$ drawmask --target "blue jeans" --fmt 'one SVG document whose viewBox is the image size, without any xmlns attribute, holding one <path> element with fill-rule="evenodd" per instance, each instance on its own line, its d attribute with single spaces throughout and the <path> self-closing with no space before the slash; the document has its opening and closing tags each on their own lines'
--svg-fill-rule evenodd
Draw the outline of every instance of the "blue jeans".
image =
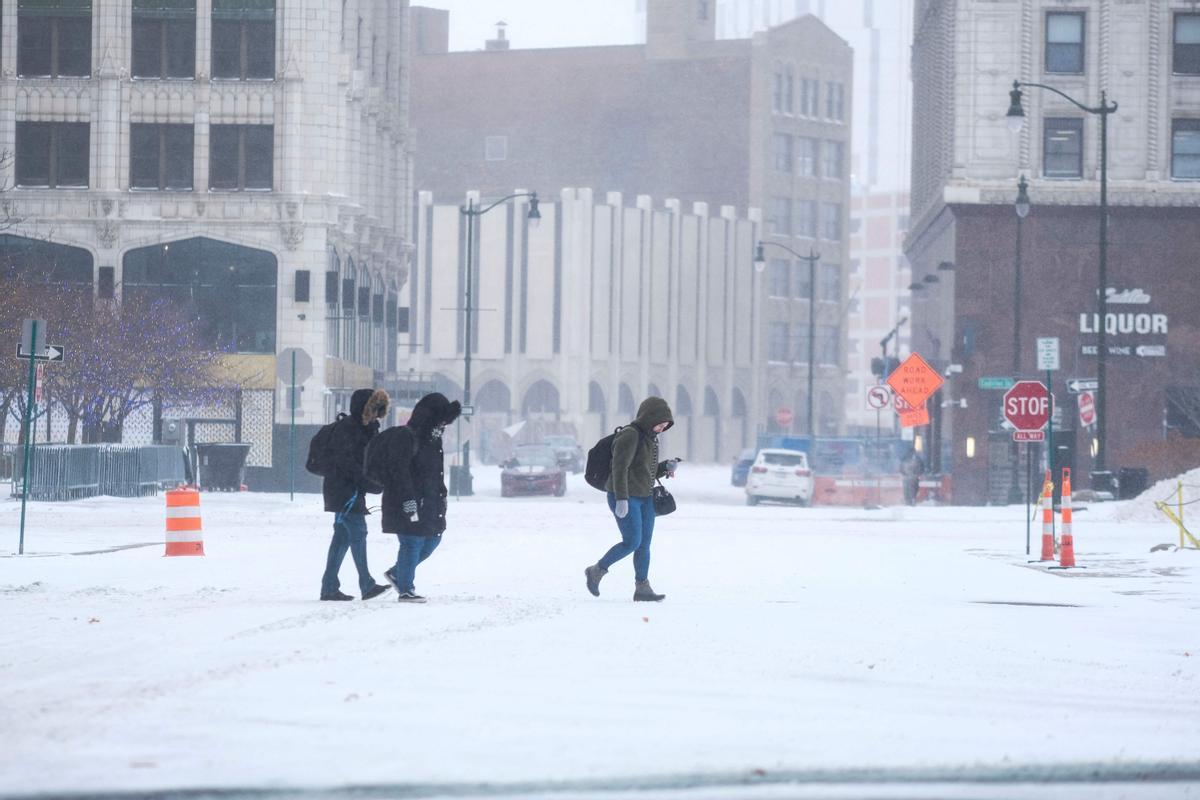
<svg viewBox="0 0 1200 800">
<path fill-rule="evenodd" d="M 632 553 L 634 557 L 634 566 L 635 580 L 642 581 L 647 580 L 650 561 L 650 550 L 655 518 L 654 506 L 651 497 L 628 497 L 629 513 L 623 518 L 617 518 L 617 524 L 623 540 L 611 548 L 598 562 L 601 567 L 607 570 L 611 565 Z M 616 497 L 609 491 L 607 498 L 610 509 L 615 513 Z"/>
<path fill-rule="evenodd" d="M 375 586 L 375 582 L 368 569 L 366 544 L 367 526 L 365 515 L 352 513 L 340 513 L 335 515 L 334 530 L 328 551 L 326 568 L 322 580 L 321 594 L 326 595 L 340 590 L 339 572 L 348 549 L 351 554 L 358 573 L 360 591 L 364 594 Z"/>
<path fill-rule="evenodd" d="M 393 574 L 399 593 L 414 592 L 415 573 L 417 566 L 431 555 L 441 542 L 441 535 L 433 536 L 426 536 L 398 534 L 399 546 L 397 561 L 393 570 Z"/>
</svg>

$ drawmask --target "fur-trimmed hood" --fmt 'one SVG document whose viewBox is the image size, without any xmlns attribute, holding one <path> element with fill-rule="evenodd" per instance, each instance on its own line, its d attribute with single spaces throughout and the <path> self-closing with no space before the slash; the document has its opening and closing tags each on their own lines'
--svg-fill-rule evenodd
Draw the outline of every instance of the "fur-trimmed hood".
<svg viewBox="0 0 1200 800">
<path fill-rule="evenodd" d="M 350 415 L 366 426 L 386 416 L 390 403 L 390 399 L 386 391 L 382 389 L 359 389 L 352 394 L 350 406 Z"/>
</svg>

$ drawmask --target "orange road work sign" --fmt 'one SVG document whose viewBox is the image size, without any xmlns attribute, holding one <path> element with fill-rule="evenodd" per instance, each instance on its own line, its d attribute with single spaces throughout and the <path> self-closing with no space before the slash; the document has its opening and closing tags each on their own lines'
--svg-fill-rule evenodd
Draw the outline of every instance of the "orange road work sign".
<svg viewBox="0 0 1200 800">
<path fill-rule="evenodd" d="M 912 353 L 899 367 L 888 376 L 887 382 L 902 399 L 915 409 L 923 406 L 924 402 L 940 388 L 944 381 L 941 375 L 916 353 Z"/>
</svg>

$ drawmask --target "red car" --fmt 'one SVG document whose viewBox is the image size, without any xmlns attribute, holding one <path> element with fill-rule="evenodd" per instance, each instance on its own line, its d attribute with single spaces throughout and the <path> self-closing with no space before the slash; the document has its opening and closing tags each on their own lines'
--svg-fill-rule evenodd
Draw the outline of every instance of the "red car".
<svg viewBox="0 0 1200 800">
<path fill-rule="evenodd" d="M 564 495 L 566 490 L 566 473 L 559 465 L 557 457 L 553 448 L 541 445 L 518 446 L 512 458 L 504 463 L 501 478 L 501 497 L 509 497 L 523 495 L 551 495 L 560 497 Z"/>
</svg>

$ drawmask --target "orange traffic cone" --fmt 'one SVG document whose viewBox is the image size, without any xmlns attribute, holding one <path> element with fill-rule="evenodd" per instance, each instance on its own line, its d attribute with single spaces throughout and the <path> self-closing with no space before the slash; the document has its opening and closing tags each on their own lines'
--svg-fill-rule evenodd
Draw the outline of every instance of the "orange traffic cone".
<svg viewBox="0 0 1200 800">
<path fill-rule="evenodd" d="M 204 556 L 200 505 L 200 493 L 189 487 L 166 491 L 166 547 L 165 556 Z"/>
<path fill-rule="evenodd" d="M 1062 529 L 1059 568 L 1070 568 L 1075 566 L 1075 559 L 1073 545 L 1072 510 L 1071 495 L 1070 468 L 1063 468 L 1062 506 Z"/>
<path fill-rule="evenodd" d="M 1053 484 L 1050 470 L 1046 470 L 1042 499 L 1042 507 L 1043 525 L 1041 561 L 1054 561 L 1053 506 Z"/>
</svg>

